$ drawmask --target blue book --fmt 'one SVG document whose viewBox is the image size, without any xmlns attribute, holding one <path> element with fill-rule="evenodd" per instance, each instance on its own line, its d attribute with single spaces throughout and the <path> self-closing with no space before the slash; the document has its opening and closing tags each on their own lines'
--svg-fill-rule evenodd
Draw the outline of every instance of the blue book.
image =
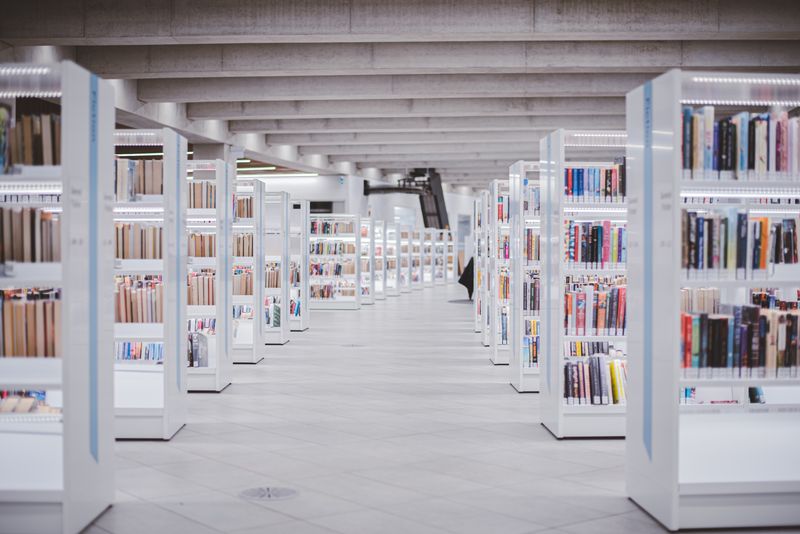
<svg viewBox="0 0 800 534">
<path fill-rule="evenodd" d="M 736 151 L 737 162 L 736 169 L 738 171 L 748 171 L 749 145 L 749 112 L 744 111 L 734 116 L 734 120 L 737 124 L 736 139 L 737 146 Z"/>
<path fill-rule="evenodd" d="M 692 115 L 693 113 L 692 108 L 687 106 L 683 108 L 682 118 L 683 116 L 683 128 L 682 132 L 683 136 L 682 143 L 683 141 L 683 169 L 692 169 Z"/>
<path fill-rule="evenodd" d="M 704 264 L 704 259 L 705 254 L 704 243 L 704 218 L 699 216 L 698 215 L 697 220 L 697 254 L 698 262 L 697 269 L 702 271 Z"/>
<path fill-rule="evenodd" d="M 728 352 L 727 357 L 727 368 L 734 368 L 734 321 L 732 317 L 728 317 L 727 322 L 727 329 L 728 339 L 727 348 Z"/>
</svg>

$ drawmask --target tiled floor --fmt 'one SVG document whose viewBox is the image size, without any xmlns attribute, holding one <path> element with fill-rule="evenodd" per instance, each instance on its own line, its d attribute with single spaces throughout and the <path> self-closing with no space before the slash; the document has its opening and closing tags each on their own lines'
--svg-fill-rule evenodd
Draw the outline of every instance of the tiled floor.
<svg viewBox="0 0 800 534">
<path fill-rule="evenodd" d="M 472 329 L 471 310 L 459 285 L 424 290 L 383 301 L 356 312 L 316 312 L 310 331 L 296 334 L 288 345 L 271 349 L 271 356 L 258 366 L 237 366 L 234 384 L 221 394 L 191 394 L 189 424 L 170 442 L 118 442 L 117 503 L 88 530 L 93 533 L 201 534 L 218 532 L 299 534 L 480 533 L 522 534 L 530 532 L 612 534 L 664 532 L 624 496 L 624 441 L 556 441 L 538 423 L 537 394 L 517 395 L 508 384 L 507 367 L 493 367 Z M 285 486 L 299 492 L 293 500 L 257 503 L 238 498 L 240 491 L 257 486 Z"/>
</svg>

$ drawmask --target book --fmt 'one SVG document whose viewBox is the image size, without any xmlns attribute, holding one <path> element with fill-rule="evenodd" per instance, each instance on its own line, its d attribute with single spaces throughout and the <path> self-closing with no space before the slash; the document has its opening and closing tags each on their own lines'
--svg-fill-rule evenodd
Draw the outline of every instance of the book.
<svg viewBox="0 0 800 534">
<path fill-rule="evenodd" d="M 601 356 L 590 356 L 581 361 L 564 362 L 564 384 L 563 391 L 564 405 L 625 405 L 627 398 L 626 392 L 627 386 L 627 365 L 624 359 Z"/>
</svg>

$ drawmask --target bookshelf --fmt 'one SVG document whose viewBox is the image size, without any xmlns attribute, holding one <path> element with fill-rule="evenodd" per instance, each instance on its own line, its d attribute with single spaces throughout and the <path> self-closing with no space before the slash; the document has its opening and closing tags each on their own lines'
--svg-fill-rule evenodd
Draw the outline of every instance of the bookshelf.
<svg viewBox="0 0 800 534">
<path fill-rule="evenodd" d="M 490 273 L 491 266 L 490 259 L 492 249 L 490 243 L 490 218 L 494 215 L 489 191 L 483 190 L 480 194 L 481 209 L 483 210 L 480 237 L 480 250 L 479 254 L 480 266 L 480 282 L 478 290 L 480 295 L 481 337 L 482 344 L 486 347 L 490 347 L 492 338 L 490 305 L 493 294 L 491 290 L 492 277 Z"/>
<path fill-rule="evenodd" d="M 624 193 L 624 168 L 614 161 L 625 153 L 625 131 L 574 131 L 556 130 L 540 141 L 541 229 L 541 305 L 542 325 L 540 339 L 543 359 L 539 362 L 542 424 L 557 438 L 598 437 L 625 437 L 625 397 L 614 387 L 625 382 L 626 344 L 625 330 L 627 205 Z"/>
<path fill-rule="evenodd" d="M 375 299 L 380 300 L 385 300 L 387 295 L 386 281 L 387 279 L 387 259 L 386 255 L 387 241 L 387 225 L 385 221 L 381 220 L 375 220 L 373 230 L 374 238 L 374 275 Z"/>
<path fill-rule="evenodd" d="M 410 236 L 410 273 L 410 285 L 412 290 L 421 290 L 423 287 L 422 259 L 423 245 L 422 231 L 418 228 L 412 228 Z"/>
<path fill-rule="evenodd" d="M 360 219 L 360 279 L 361 305 L 370 305 L 375 303 L 375 292 L 376 282 L 374 274 L 375 262 L 375 244 L 374 235 L 375 227 L 373 218 L 371 216 Z"/>
<path fill-rule="evenodd" d="M 269 345 L 282 345 L 289 342 L 290 322 L 287 318 L 288 309 L 286 305 L 290 300 L 290 273 L 289 248 L 290 226 L 290 201 L 288 192 L 266 192 L 264 196 L 264 207 L 262 215 L 264 222 L 264 269 L 265 273 L 264 308 L 261 323 L 263 341 Z"/>
<path fill-rule="evenodd" d="M 450 283 L 457 282 L 459 275 L 458 271 L 457 246 L 457 237 L 455 231 L 449 230 L 446 231 L 445 250 L 445 280 Z"/>
<path fill-rule="evenodd" d="M 401 263 L 400 259 L 401 247 L 400 232 L 396 224 L 392 223 L 387 223 L 385 233 L 386 238 L 385 249 L 385 292 L 386 296 L 398 296 L 400 293 L 401 275 Z"/>
<path fill-rule="evenodd" d="M 116 414 L 116 438 L 121 439 L 170 439 L 185 425 L 187 414 L 187 257 L 188 241 L 186 232 L 187 188 L 187 140 L 169 128 L 145 130 L 117 130 L 113 136 L 117 151 L 117 200 L 114 210 L 117 252 L 114 267 L 116 314 L 114 336 L 116 345 L 114 391 Z M 151 150 L 154 155 L 135 161 L 123 156 L 132 146 L 138 151 Z M 141 344 L 142 350 L 138 355 L 125 347 Z M 139 189 L 129 186 L 138 181 Z"/>
<path fill-rule="evenodd" d="M 509 256 L 510 252 L 509 191 L 507 180 L 494 180 L 490 186 L 490 197 L 491 214 L 489 220 L 489 234 L 488 239 L 489 249 L 488 286 L 487 299 L 488 311 L 490 315 L 488 323 L 490 331 L 489 340 L 492 351 L 490 359 L 494 365 L 508 365 L 510 361 L 510 351 L 508 330 L 510 325 L 509 288 L 510 267 Z"/>
<path fill-rule="evenodd" d="M 290 261 L 291 265 L 290 278 L 290 329 L 294 332 L 307 331 L 310 325 L 310 312 L 308 307 L 310 291 L 309 276 L 309 242 L 307 229 L 310 223 L 310 203 L 306 200 L 292 200 L 290 216 Z"/>
<path fill-rule="evenodd" d="M 445 263 L 446 259 L 446 243 L 449 239 L 449 231 L 440 229 L 441 230 L 434 230 L 433 261 L 433 266 L 434 284 L 444 284 L 446 281 L 446 267 Z"/>
<path fill-rule="evenodd" d="M 360 221 L 358 216 L 349 214 L 325 214 L 310 216 L 310 267 L 311 289 L 310 308 L 315 309 L 325 309 L 346 310 L 359 309 L 361 304 L 360 274 Z"/>
<path fill-rule="evenodd" d="M 510 365 L 510 383 L 519 392 L 538 392 L 540 387 L 539 376 L 541 315 L 540 310 L 541 277 L 540 250 L 540 203 L 538 174 L 540 162 L 518 161 L 509 168 L 510 209 L 511 240 L 510 245 L 510 298 L 511 320 L 510 330 L 511 342 Z"/>
<path fill-rule="evenodd" d="M 219 392 L 231 384 L 232 371 L 231 299 L 232 257 L 228 252 L 231 248 L 232 226 L 232 183 L 235 172 L 223 160 L 189 160 L 187 164 L 187 187 L 189 192 L 186 225 L 188 240 L 187 259 L 188 295 L 187 316 L 189 328 L 187 340 L 189 354 L 187 375 L 188 391 Z"/>
<path fill-rule="evenodd" d="M 265 268 L 256 268 L 256 258 L 265 258 L 265 199 L 264 184 L 259 179 L 250 181 L 237 181 L 234 199 L 234 221 L 232 226 L 233 258 L 232 308 L 233 312 L 233 363 L 238 364 L 257 364 L 264 359 L 266 342 L 263 336 L 263 329 L 255 323 L 256 318 L 265 318 Z"/>
<path fill-rule="evenodd" d="M 432 228 L 424 228 L 422 232 L 421 251 L 422 275 L 423 287 L 433 287 L 434 283 L 434 250 L 436 239 L 436 230 Z"/>
<path fill-rule="evenodd" d="M 60 225 L 60 236 L 52 245 L 61 249 L 60 259 L 49 254 L 29 258 L 4 255 L 0 271 L 0 286 L 4 291 L 33 290 L 53 294 L 46 289 L 59 288 L 60 321 L 48 321 L 53 337 L 60 336 L 60 347 L 38 345 L 32 357 L 13 357 L 22 350 L 4 351 L 0 357 L 0 391 L 27 392 L 13 411 L 0 414 L 0 474 L 0 531 L 79 533 L 113 502 L 114 484 L 113 406 L 113 367 L 107 351 L 112 348 L 113 306 L 110 299 L 113 262 L 113 236 L 111 219 L 113 183 L 105 178 L 113 172 L 114 89 L 109 84 L 69 61 L 46 65 L 0 65 L 0 101 L 11 117 L 22 116 L 12 127 L 26 129 L 24 116 L 43 122 L 43 115 L 36 108 L 41 98 L 55 102 L 47 123 L 71 134 L 61 139 L 60 132 L 49 152 L 54 160 L 12 162 L 7 170 L 1 166 L 0 185 L 0 206 L 4 211 L 31 208 Z M 39 301 L 51 311 L 57 305 L 49 299 Z M 10 120 L 0 127 L 8 134 Z"/>
<path fill-rule="evenodd" d="M 800 464 L 784 453 L 798 441 L 800 389 L 795 366 L 797 354 L 795 314 L 746 305 L 754 302 L 751 291 L 764 287 L 794 308 L 800 283 L 794 230 L 800 209 L 800 176 L 797 165 L 797 118 L 787 120 L 782 110 L 800 105 L 800 77 L 793 75 L 704 73 L 673 70 L 628 93 L 626 100 L 630 186 L 630 306 L 629 341 L 631 353 L 642 356 L 630 359 L 630 409 L 627 413 L 626 484 L 629 497 L 669 529 L 791 526 L 800 524 Z M 683 298 L 702 289 L 717 309 L 707 316 L 721 336 L 694 336 L 707 300 Z M 727 219 L 735 233 L 697 234 L 697 217 L 713 226 Z M 704 256 L 713 243 L 724 243 L 730 255 Z M 725 330 L 736 334 L 728 355 L 721 344 Z M 774 222 L 789 221 L 789 233 L 779 234 Z M 772 256 L 780 234 L 786 247 Z M 762 402 L 750 402 L 750 391 L 760 394 Z M 759 230 L 765 221 L 769 229 L 765 239 Z M 770 334 L 758 335 L 767 324 Z M 697 135 L 701 127 L 712 135 Z"/>
<path fill-rule="evenodd" d="M 473 260 L 473 324 L 474 332 L 478 333 L 482 333 L 482 290 L 481 286 L 483 280 L 482 273 L 483 259 L 482 242 L 482 216 L 483 214 L 482 201 L 485 191 L 481 191 L 479 196 L 473 200 L 472 228 L 473 246 L 474 253 Z"/>
<path fill-rule="evenodd" d="M 401 226 L 397 229 L 400 234 L 400 248 L 399 261 L 400 265 L 399 282 L 400 293 L 409 293 L 412 287 L 413 261 L 413 233 L 412 229 L 406 226 Z"/>
</svg>

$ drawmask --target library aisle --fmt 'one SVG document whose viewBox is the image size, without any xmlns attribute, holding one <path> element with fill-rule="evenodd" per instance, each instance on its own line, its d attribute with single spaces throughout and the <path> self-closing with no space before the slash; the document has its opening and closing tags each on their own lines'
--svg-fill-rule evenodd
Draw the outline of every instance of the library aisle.
<svg viewBox="0 0 800 534">
<path fill-rule="evenodd" d="M 508 383 L 508 368 L 489 364 L 489 352 L 477 342 L 463 287 L 449 284 L 377 302 L 373 308 L 345 313 L 317 311 L 311 329 L 277 348 L 260 365 L 236 366 L 233 384 L 221 394 L 192 394 L 188 424 L 169 442 L 117 441 L 117 501 L 88 532 L 200 534 L 216 532 L 267 533 L 470 533 L 587 532 L 642 533 L 663 531 L 624 496 L 624 442 L 620 440 L 556 441 L 538 422 L 538 394 L 518 395 Z M 241 491 L 256 487 L 289 488 L 298 492 L 294 498 L 276 501 L 248 501 L 239 497 Z"/>
</svg>

